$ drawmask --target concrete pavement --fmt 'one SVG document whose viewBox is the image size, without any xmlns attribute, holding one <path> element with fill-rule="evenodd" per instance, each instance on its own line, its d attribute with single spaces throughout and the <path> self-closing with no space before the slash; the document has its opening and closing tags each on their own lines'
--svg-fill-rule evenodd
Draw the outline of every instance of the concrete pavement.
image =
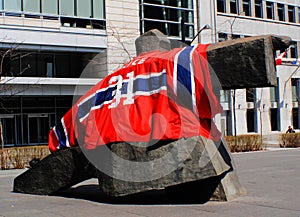
<svg viewBox="0 0 300 217">
<path fill-rule="evenodd" d="M 0 216 L 11 217 L 28 216 L 32 217 L 39 216 L 55 217 L 70 216 L 104 216 L 141 217 L 176 216 L 180 217 L 185 216 L 197 216 L 218 217 L 222 216 L 239 217 L 261 216 L 266 217 L 300 217 L 300 148 L 297 149 L 275 149 L 257 152 L 233 154 L 238 174 L 240 181 L 248 191 L 247 195 L 238 198 L 230 202 L 219 202 L 211 201 L 205 204 L 178 204 L 167 201 L 163 192 L 154 192 L 144 193 L 134 197 L 123 200 L 112 200 L 104 196 L 99 190 L 97 184 L 97 180 L 93 179 L 82 183 L 55 196 L 42 196 L 21 194 L 11 192 L 12 188 L 13 178 L 25 170 L 16 170 L 0 171 Z"/>
</svg>

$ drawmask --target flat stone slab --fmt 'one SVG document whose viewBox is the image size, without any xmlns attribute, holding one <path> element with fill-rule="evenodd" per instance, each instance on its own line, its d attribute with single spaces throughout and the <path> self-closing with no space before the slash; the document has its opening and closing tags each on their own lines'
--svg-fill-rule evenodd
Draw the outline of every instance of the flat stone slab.
<svg viewBox="0 0 300 217">
<path fill-rule="evenodd" d="M 241 191 L 241 187 L 237 178 L 234 174 L 231 158 L 222 142 L 218 143 L 200 136 L 187 138 L 174 141 L 160 141 L 152 146 L 148 146 L 144 143 L 114 143 L 106 146 L 102 146 L 95 150 L 83 151 L 79 147 L 75 147 L 57 151 L 51 154 L 23 173 L 14 179 L 13 188 L 14 192 L 43 195 L 51 195 L 86 180 L 94 177 L 98 177 L 100 189 L 107 195 L 113 197 L 125 196 L 152 190 L 165 190 L 172 197 L 176 196 L 186 202 L 206 202 L 213 197 L 222 200 L 227 200 L 238 196 Z M 229 176 L 233 178 L 223 186 L 223 181 Z M 98 164 L 105 165 L 105 170 L 96 168 Z M 227 193 L 226 189 L 233 189 Z M 97 161 L 93 165 L 93 160 Z"/>
<path fill-rule="evenodd" d="M 188 198 L 200 202 L 206 202 L 211 198 L 216 189 L 221 183 L 222 178 L 233 169 L 231 162 L 231 158 L 226 149 L 223 143 L 217 143 L 198 135 L 197 137 L 183 138 L 176 141 L 171 141 L 164 144 L 161 143 L 152 149 L 140 143 L 115 143 L 110 145 L 111 155 L 106 160 L 107 165 L 110 165 L 110 176 L 99 170 L 97 175 L 99 180 L 99 185 L 103 192 L 110 196 L 115 197 L 123 196 L 151 190 L 158 190 L 165 189 L 171 194 L 182 195 L 182 198 Z M 228 197 L 224 195 L 225 191 L 221 190 L 216 197 L 225 201 Z M 233 177 L 238 184 L 231 187 L 240 187 L 237 177 Z M 240 189 L 233 189 L 231 192 L 240 193 Z M 140 162 L 135 165 L 131 162 Z M 99 156 L 101 151 L 99 148 Z"/>
<path fill-rule="evenodd" d="M 214 87 L 222 86 L 222 89 L 233 89 L 257 87 L 262 87 L 277 86 L 277 81 L 275 61 L 275 54 L 276 50 L 284 51 L 291 44 L 291 38 L 285 36 L 263 35 L 224 41 L 210 44 L 207 50 L 207 56 L 210 67 L 211 79 Z M 175 47 L 183 47 L 183 43 L 174 42 L 158 31 L 159 30 L 154 29 L 147 32 L 136 40 L 136 46 L 137 54 L 149 51 L 156 50 L 165 51 Z"/>
<path fill-rule="evenodd" d="M 275 57 L 274 55 L 276 50 L 285 50 L 289 45 L 290 41 L 290 37 L 280 37 L 269 35 L 262 36 L 257 36 L 238 39 L 221 42 L 210 45 L 207 50 L 207 55 L 211 73 L 215 73 L 223 89 L 235 89 L 244 88 L 277 86 L 277 81 L 275 61 Z"/>
<path fill-rule="evenodd" d="M 23 193 L 43 195 L 49 195 L 54 193 L 60 190 L 65 189 L 74 185 L 81 182 L 94 177 L 95 169 L 89 162 L 85 157 L 79 147 L 62 150 L 55 152 L 49 155 L 34 166 L 15 178 L 13 185 L 13 191 Z"/>
</svg>

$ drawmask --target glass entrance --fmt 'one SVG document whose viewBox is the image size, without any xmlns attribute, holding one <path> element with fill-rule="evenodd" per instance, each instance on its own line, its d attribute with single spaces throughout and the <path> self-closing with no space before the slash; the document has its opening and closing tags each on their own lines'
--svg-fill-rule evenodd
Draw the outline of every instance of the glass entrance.
<svg viewBox="0 0 300 217">
<path fill-rule="evenodd" d="M 54 125 L 54 114 L 22 114 L 24 115 L 16 114 L 11 115 L 0 116 L 1 121 L 3 130 L 3 138 L 5 146 L 26 145 L 33 145 L 48 144 L 48 135 L 50 127 Z"/>
<path fill-rule="evenodd" d="M 49 130 L 50 128 L 50 123 L 49 114 L 28 114 L 28 140 L 29 144 L 47 144 Z"/>
<path fill-rule="evenodd" d="M 14 145 L 15 137 L 15 120 L 13 115 L 9 115 L 11 116 L 3 116 L 0 118 L 2 125 L 2 133 L 5 146 L 12 146 Z"/>
</svg>

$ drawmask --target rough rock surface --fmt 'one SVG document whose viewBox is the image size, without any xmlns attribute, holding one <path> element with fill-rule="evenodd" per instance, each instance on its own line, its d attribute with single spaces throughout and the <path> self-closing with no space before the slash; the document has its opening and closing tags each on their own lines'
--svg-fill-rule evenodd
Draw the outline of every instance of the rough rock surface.
<svg viewBox="0 0 300 217">
<path fill-rule="evenodd" d="M 288 43 L 286 37 L 277 37 L 270 35 L 266 35 L 264 36 L 260 36 L 250 37 L 226 41 L 210 45 L 207 50 L 208 61 L 211 67 L 211 72 L 214 71 L 223 89 L 234 89 L 243 88 L 260 87 L 277 86 L 277 80 L 274 54 L 276 50 L 281 50 L 287 48 L 289 44 Z"/>
<path fill-rule="evenodd" d="M 167 51 L 171 49 L 171 43 L 169 39 L 162 33 L 158 30 L 157 29 L 153 29 L 153 30 L 147 32 L 141 36 L 137 38 L 135 42 L 136 48 L 136 53 L 138 54 L 149 51 L 154 50 Z"/>
<path fill-rule="evenodd" d="M 94 177 L 95 169 L 84 156 L 80 148 L 76 147 L 58 151 L 51 154 L 20 175 L 14 179 L 13 191 L 18 192 L 32 194 L 47 195 L 52 194 L 62 189 L 64 189 L 88 179 Z"/>
<path fill-rule="evenodd" d="M 93 161 L 93 158 L 87 159 L 79 147 L 61 150 L 51 154 L 14 179 L 13 191 L 17 192 L 35 194 L 50 195 L 93 177 L 98 177 L 100 188 L 108 195 L 114 197 L 124 196 L 152 190 L 160 190 L 164 189 L 169 195 L 185 202 L 205 202 L 212 198 L 223 200 L 230 200 L 244 193 L 243 189 L 240 184 L 234 172 L 231 158 L 222 142 L 216 143 L 208 139 L 199 136 L 175 141 L 160 141 L 152 146 L 148 146 L 144 143 L 114 143 L 107 146 L 103 146 L 91 151 L 87 156 L 93 155 L 95 160 L 102 165 L 105 165 L 106 171 L 96 169 L 89 160 Z M 121 158 L 126 161 L 120 161 Z"/>
<path fill-rule="evenodd" d="M 114 197 L 127 195 L 152 190 L 166 189 L 168 193 L 180 195 L 184 199 L 188 198 L 200 202 L 205 202 L 211 198 L 217 187 L 221 182 L 221 180 L 232 168 L 230 155 L 227 152 L 222 143 L 215 143 L 211 140 L 199 136 L 169 142 L 164 144 L 160 143 L 155 147 L 147 147 L 143 146 L 139 143 L 130 144 L 126 143 L 116 143 L 109 145 L 112 153 L 108 159 L 112 175 L 111 177 L 98 170 L 99 185 L 102 190 L 107 194 Z M 117 157 L 136 162 L 147 162 L 147 164 L 136 167 L 130 163 L 126 164 Z M 165 174 L 166 167 L 174 168 L 169 173 Z M 170 154 L 167 158 L 162 161 L 158 160 Z M 222 195 L 218 198 L 226 199 L 226 196 Z M 224 191 L 218 193 L 223 195 Z M 136 180 L 132 181 L 131 177 Z M 236 191 L 241 192 L 238 188 Z"/>
<path fill-rule="evenodd" d="M 283 50 L 289 47 L 291 40 L 289 37 L 282 37 L 271 35 L 265 35 L 261 36 L 257 36 L 225 41 L 213 44 L 208 47 L 207 52 L 208 61 L 210 65 L 210 70 L 213 82 L 218 80 L 223 89 L 231 89 L 259 87 L 277 86 L 277 81 L 275 63 L 275 59 L 274 55 L 276 50 Z M 136 40 L 136 46 L 137 54 L 148 51 L 155 50 L 169 50 L 175 47 L 182 47 L 182 43 L 176 43 L 171 41 L 164 35 L 155 29 L 147 32 Z M 172 44 L 169 48 L 164 44 Z"/>
</svg>

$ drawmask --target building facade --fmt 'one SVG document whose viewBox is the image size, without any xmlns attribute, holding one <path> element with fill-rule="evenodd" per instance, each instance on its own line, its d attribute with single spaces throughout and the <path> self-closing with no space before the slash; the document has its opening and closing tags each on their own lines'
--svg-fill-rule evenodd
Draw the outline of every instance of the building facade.
<svg viewBox="0 0 300 217">
<path fill-rule="evenodd" d="M 137 37 L 155 27 L 172 39 L 189 43 L 203 26 L 209 24 L 211 28 L 200 33 L 192 43 L 214 43 L 219 41 L 264 34 L 289 35 L 295 43 L 289 50 L 281 65 L 277 67 L 278 87 L 236 90 L 236 126 L 238 134 L 254 133 L 275 134 L 286 130 L 288 125 L 293 125 L 295 129 L 300 129 L 299 110 L 299 99 L 300 73 L 296 61 L 300 52 L 300 4 L 299 0 L 214 0 L 210 1 L 192 0 L 161 1 L 156 0 L 0 0 L 0 47 L 1 69 L 0 114 L 3 131 L 4 142 L 6 146 L 46 144 L 49 130 L 72 105 L 73 96 L 82 94 L 106 75 L 112 72 L 136 55 L 134 42 Z M 227 135 L 232 134 L 235 124 L 233 120 L 232 90 L 221 91 L 220 98 L 225 113 L 215 118 L 219 128 Z"/>
<path fill-rule="evenodd" d="M 209 43 L 238 38 L 259 35 L 271 34 L 276 35 L 283 35 L 291 37 L 293 44 L 288 50 L 284 57 L 281 65 L 277 66 L 277 74 L 278 86 L 269 88 L 260 88 L 237 90 L 233 95 L 234 90 L 224 91 L 221 94 L 221 101 L 225 110 L 218 120 L 219 126 L 226 135 L 233 135 L 235 125 L 237 134 L 242 134 L 261 133 L 267 136 L 277 135 L 287 130 L 288 126 L 293 126 L 296 131 L 300 129 L 299 97 L 300 77 L 299 63 L 300 51 L 300 1 L 296 0 L 284 0 L 280 1 L 270 0 L 218 0 L 216 1 L 200 1 L 199 12 L 200 16 L 199 21 L 201 25 L 209 24 L 212 28 L 210 32 L 206 31 L 201 34 L 201 43 Z M 235 106 L 236 120 L 234 122 L 233 115 L 234 109 L 232 101 L 235 94 L 236 101 Z M 274 56 L 279 55 L 278 50 Z M 211 14 L 207 15 L 208 10 Z"/>
<path fill-rule="evenodd" d="M 5 146 L 41 144 L 47 144 L 49 128 L 71 107 L 74 91 L 77 84 L 83 93 L 96 82 L 94 78 L 98 79 L 106 74 L 105 64 L 98 63 L 100 70 L 94 73 L 92 72 L 79 83 L 79 78 L 89 61 L 95 58 L 101 59 L 107 48 L 107 39 L 104 1 L 100 0 L 81 1 L 65 0 L 61 1 L 53 0 L 0 0 L 0 49 L 1 59 L 0 114 L 3 131 L 3 138 Z"/>
</svg>

